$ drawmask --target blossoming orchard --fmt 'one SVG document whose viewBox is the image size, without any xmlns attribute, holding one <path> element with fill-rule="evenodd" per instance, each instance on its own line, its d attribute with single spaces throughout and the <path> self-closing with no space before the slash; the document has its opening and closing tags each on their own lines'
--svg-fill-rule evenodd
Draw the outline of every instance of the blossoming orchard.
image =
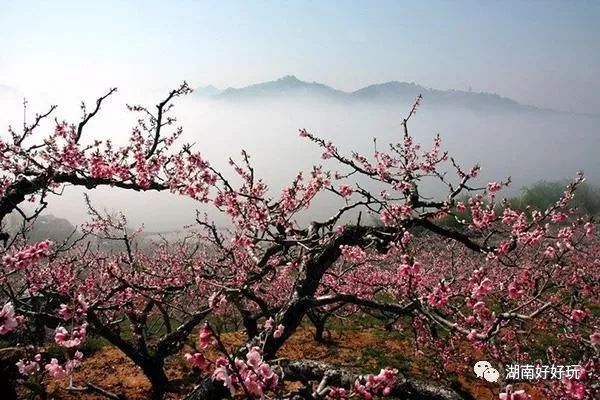
<svg viewBox="0 0 600 400">
<path fill-rule="evenodd" d="M 129 142 L 121 148 L 102 138 L 82 138 L 116 89 L 107 92 L 74 124 L 57 120 L 51 133 L 39 128 L 52 119 L 55 107 L 36 117 L 32 124 L 0 136 L 0 222 L 15 214 L 22 217 L 19 231 L 0 230 L 0 338 L 3 346 L 17 350 L 16 377 L 6 379 L 9 397 L 52 398 L 47 387 L 60 388 L 64 396 L 91 392 L 110 398 L 120 397 L 95 382 L 78 381 L 78 369 L 87 368 L 86 341 L 98 337 L 124 354 L 150 382 L 152 398 L 349 399 L 395 398 L 426 399 L 476 399 L 455 377 L 473 376 L 472 365 L 484 359 L 501 373 L 493 396 L 506 399 L 527 399 L 532 389 L 549 399 L 591 399 L 598 394 L 600 245 L 595 222 L 570 204 L 585 176 L 575 175 L 559 200 L 547 209 L 515 208 L 502 196 L 511 179 L 481 182 L 479 165 L 460 165 L 444 148 L 440 136 L 418 143 L 408 129 L 422 100 L 420 96 L 402 120 L 397 143 L 347 153 L 315 133 L 302 129 L 298 132 L 315 151 L 315 158 L 280 191 L 261 178 L 246 152 L 229 160 L 230 169 L 219 170 L 201 156 L 202 145 L 177 144 L 183 130 L 175 126 L 173 102 L 192 91 L 185 82 L 153 107 L 129 106 L 129 111 L 139 114 L 139 124 L 132 129 Z M 129 229 L 125 216 L 103 213 L 88 200 L 90 219 L 69 240 L 32 242 L 27 235 L 49 200 L 70 186 L 139 191 L 164 191 L 196 200 L 198 209 L 184 238 L 157 242 L 148 249 L 136 245 L 142 231 Z M 409 349 L 399 353 L 397 359 L 417 355 L 432 361 L 428 375 L 413 376 L 410 369 L 391 364 L 368 372 L 307 357 L 281 358 L 281 350 L 301 328 L 314 331 L 314 341 L 325 341 L 328 324 L 338 319 L 371 326 L 389 334 L 406 334 Z M 577 379 L 513 381 L 506 378 L 505 365 L 579 365 Z M 176 357 L 188 366 L 190 386 L 170 378 L 165 364 Z M 326 219 L 315 219 L 315 200 L 322 195 L 340 207 Z M 228 326 L 236 326 L 244 339 L 232 345 L 223 338 Z M 423 185 L 436 186 L 441 196 L 434 198 L 424 195 Z M 224 214 L 230 222 L 220 227 L 207 216 Z"/>
</svg>

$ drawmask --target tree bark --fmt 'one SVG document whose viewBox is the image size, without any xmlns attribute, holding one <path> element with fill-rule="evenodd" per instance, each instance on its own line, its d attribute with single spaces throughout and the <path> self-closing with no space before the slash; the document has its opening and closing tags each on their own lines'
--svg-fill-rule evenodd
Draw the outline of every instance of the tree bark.
<svg viewBox="0 0 600 400">
<path fill-rule="evenodd" d="M 296 361 L 281 361 L 279 362 L 287 380 L 297 380 L 305 382 L 312 381 L 318 383 L 327 375 L 327 384 L 331 386 L 350 388 L 354 383 L 358 379 L 359 375 L 346 369 L 340 368 L 321 362 L 309 360 L 300 360 Z M 459 391 L 437 383 L 405 377 L 399 374 L 395 383 L 389 396 L 402 399 L 421 400 L 475 400 L 471 395 L 463 391 Z"/>
<path fill-rule="evenodd" d="M 320 343 L 325 343 L 326 341 L 324 337 L 325 327 L 325 323 L 321 321 L 314 323 L 315 329 L 315 340 Z"/>
<path fill-rule="evenodd" d="M 163 360 L 149 359 L 139 363 L 140 366 L 144 374 L 150 381 L 152 388 L 152 400 L 161 400 L 163 396 L 170 388 L 170 382 L 164 371 L 164 365 Z"/>
<path fill-rule="evenodd" d="M 18 375 L 18 371 L 15 363 L 26 355 L 24 353 L 21 349 L 14 347 L 9 347 L 0 349 L 0 393 L 2 393 L 3 399 L 10 400 L 17 400 L 16 385 L 16 379 Z"/>
<path fill-rule="evenodd" d="M 139 366 L 152 385 L 152 392 L 153 399 L 162 399 L 165 392 L 171 390 L 172 385 L 165 373 L 164 368 L 164 359 L 177 351 L 185 341 L 193 329 L 209 314 L 210 310 L 206 310 L 200 311 L 194 314 L 184 323 L 176 329 L 160 338 L 153 351 L 149 351 L 145 346 L 137 346 L 124 340 L 120 335 L 112 330 L 103 323 L 93 310 L 89 310 L 87 316 L 94 332 L 106 339 L 112 344 L 128 356 L 135 364 Z"/>
<path fill-rule="evenodd" d="M 325 329 L 326 322 L 327 318 L 325 315 L 321 316 L 317 314 L 314 310 L 308 310 L 307 315 L 309 319 L 315 328 L 315 332 L 314 336 L 316 341 L 320 343 L 325 343 L 326 341 L 324 337 Z"/>
<path fill-rule="evenodd" d="M 222 383 L 213 381 L 213 378 L 206 378 L 201 384 L 197 386 L 186 396 L 184 400 L 217 400 L 228 399 L 231 397 L 229 392 L 223 385 Z"/>
<path fill-rule="evenodd" d="M 309 360 L 300 360 L 296 361 L 280 360 L 279 365 L 280 370 L 288 381 L 312 382 L 316 385 L 327 375 L 327 385 L 339 387 L 350 388 L 358 378 L 358 374 L 346 369 L 337 367 L 321 362 Z M 398 375 L 396 382 L 393 386 L 389 397 L 402 399 L 421 400 L 476 400 L 472 396 L 464 391 L 432 382 L 410 378 Z M 230 398 L 230 394 L 220 382 L 214 382 L 211 378 L 207 378 L 186 396 L 184 400 L 218 400 Z M 313 394 L 300 391 L 289 395 L 288 399 L 313 399 L 321 397 L 314 397 Z"/>
</svg>

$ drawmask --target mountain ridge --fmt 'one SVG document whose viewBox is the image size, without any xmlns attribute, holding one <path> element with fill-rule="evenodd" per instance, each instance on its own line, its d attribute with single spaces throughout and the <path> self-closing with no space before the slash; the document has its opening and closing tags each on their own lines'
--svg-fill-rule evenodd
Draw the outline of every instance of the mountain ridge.
<svg viewBox="0 0 600 400">
<path fill-rule="evenodd" d="M 596 114 L 571 112 L 539 107 L 521 103 L 513 99 L 493 93 L 467 91 L 451 89 L 447 90 L 428 88 L 413 82 L 390 81 L 368 85 L 353 91 L 343 91 L 319 82 L 311 82 L 300 80 L 294 75 L 287 75 L 275 80 L 262 82 L 236 88 L 232 87 L 220 90 L 211 85 L 200 88 L 199 96 L 218 100 L 231 101 L 242 101 L 287 98 L 316 97 L 341 102 L 391 103 L 412 101 L 421 93 L 429 104 L 444 106 L 457 106 L 470 109 L 484 110 L 544 112 L 600 117 Z M 207 93 L 206 87 L 211 87 L 211 93 Z"/>
</svg>

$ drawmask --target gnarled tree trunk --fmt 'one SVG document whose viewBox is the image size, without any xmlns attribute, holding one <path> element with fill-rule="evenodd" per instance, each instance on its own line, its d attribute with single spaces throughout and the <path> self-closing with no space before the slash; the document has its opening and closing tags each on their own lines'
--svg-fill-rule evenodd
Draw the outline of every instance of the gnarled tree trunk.
<svg viewBox="0 0 600 400">
<path fill-rule="evenodd" d="M 285 360 L 279 360 L 279 368 L 287 381 L 300 381 L 304 383 L 313 383 L 316 388 L 325 378 L 327 386 L 350 388 L 360 375 L 343 368 L 339 368 L 326 363 L 309 360 L 299 360 L 295 361 Z M 476 400 L 471 395 L 459 389 L 455 389 L 436 383 L 398 375 L 389 397 L 402 399 L 421 400 Z M 185 400 L 219 400 L 230 397 L 229 393 L 220 382 L 216 382 L 208 378 L 186 395 Z M 302 391 L 290 393 L 288 399 L 316 399 L 325 397 Z"/>
</svg>

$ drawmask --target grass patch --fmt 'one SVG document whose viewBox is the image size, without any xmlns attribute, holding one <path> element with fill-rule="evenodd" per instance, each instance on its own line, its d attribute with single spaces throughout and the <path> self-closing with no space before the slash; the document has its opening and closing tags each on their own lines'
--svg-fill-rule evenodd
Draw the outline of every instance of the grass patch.
<svg viewBox="0 0 600 400">
<path fill-rule="evenodd" d="M 80 351 L 87 355 L 92 354 L 98 351 L 109 344 L 107 340 L 101 337 L 93 335 L 94 336 L 88 336 L 86 340 L 80 347 Z"/>
<path fill-rule="evenodd" d="M 361 315 L 353 315 L 352 317 L 343 319 L 334 317 L 327 319 L 326 324 L 327 329 L 341 332 L 348 331 L 357 331 L 362 330 L 366 328 L 371 328 L 374 326 L 381 326 L 383 322 L 369 315 L 363 314 Z"/>
<path fill-rule="evenodd" d="M 370 361 L 361 368 L 362 372 L 369 373 L 377 373 L 379 369 L 387 367 L 392 367 L 397 369 L 401 372 L 407 372 L 409 371 L 414 360 L 407 359 L 396 352 L 391 352 L 387 349 L 375 347 L 369 347 L 361 350 L 362 357 Z"/>
</svg>

